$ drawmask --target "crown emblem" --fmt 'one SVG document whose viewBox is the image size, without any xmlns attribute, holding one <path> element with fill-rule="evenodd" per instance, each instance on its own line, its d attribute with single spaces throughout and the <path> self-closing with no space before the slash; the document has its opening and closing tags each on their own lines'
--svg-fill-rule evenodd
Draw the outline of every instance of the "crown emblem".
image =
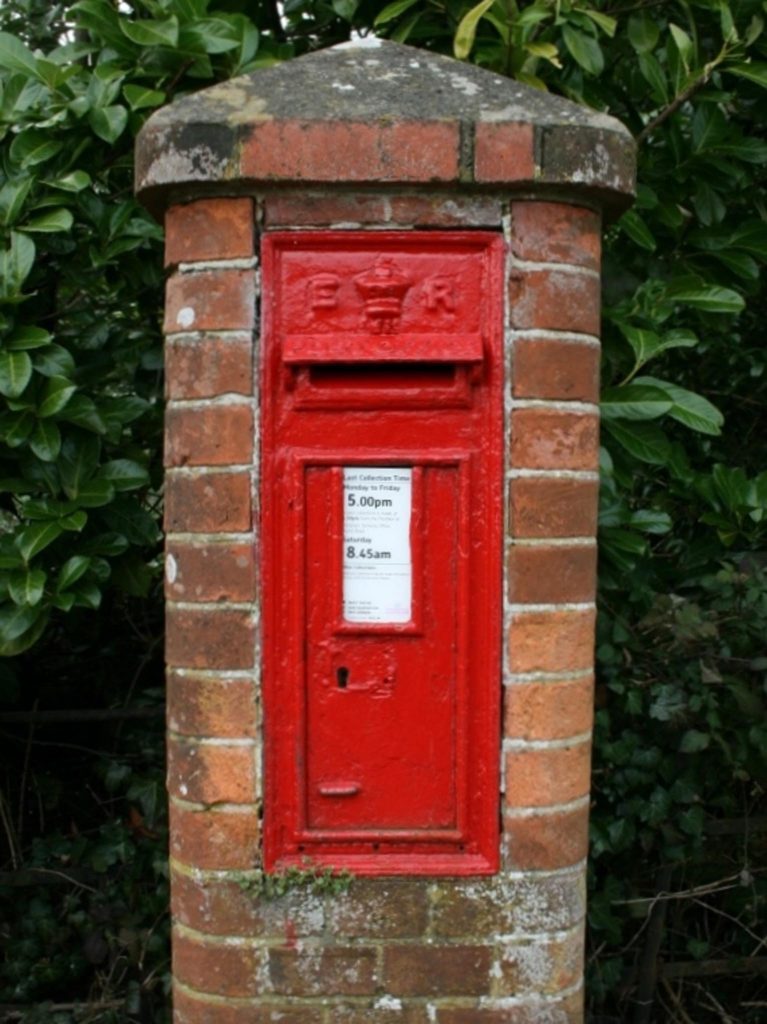
<svg viewBox="0 0 767 1024">
<path fill-rule="evenodd" d="M 401 271 L 390 257 L 379 256 L 372 268 L 354 278 L 355 287 L 363 299 L 365 320 L 375 333 L 391 333 L 395 331 L 402 312 L 403 300 L 412 283 Z"/>
</svg>

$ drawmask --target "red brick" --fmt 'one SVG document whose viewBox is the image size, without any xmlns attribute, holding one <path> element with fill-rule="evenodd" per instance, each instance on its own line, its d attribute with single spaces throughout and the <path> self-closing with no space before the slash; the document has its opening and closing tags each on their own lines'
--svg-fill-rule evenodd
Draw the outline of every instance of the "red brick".
<svg viewBox="0 0 767 1024">
<path fill-rule="evenodd" d="M 524 271 L 515 268 L 509 277 L 509 291 L 512 327 L 521 328 L 556 329 L 598 335 L 600 328 L 600 282 L 597 276 L 580 272 L 569 272 L 554 270 L 542 270 Z"/>
<path fill-rule="evenodd" d="M 453 945 L 449 946 L 424 945 L 420 946 L 390 946 L 384 948 L 384 989 L 396 996 L 473 996 L 487 993 L 490 985 L 490 970 L 493 958 L 491 947 L 476 945 Z"/>
<path fill-rule="evenodd" d="M 198 475 L 167 474 L 165 482 L 165 527 L 167 532 L 237 532 L 250 530 L 251 524 L 251 481 L 248 472 L 207 474 L 203 472 Z"/>
<path fill-rule="evenodd" d="M 176 932 L 173 936 L 172 948 L 173 956 L 173 968 L 175 977 L 184 984 L 210 994 L 231 997 L 251 997 L 259 994 L 258 973 L 263 957 L 261 950 L 243 946 L 208 943 L 192 939 L 186 935 Z"/>
<path fill-rule="evenodd" d="M 180 262 L 251 257 L 254 252 L 254 217 L 253 202 L 249 197 L 199 199 L 186 204 L 172 206 L 167 210 L 165 218 L 165 265 L 170 266 Z"/>
<path fill-rule="evenodd" d="M 170 852 L 172 857 L 183 864 L 208 869 L 245 869 L 253 867 L 258 855 L 258 846 L 260 833 L 258 816 L 255 810 L 242 812 L 184 808 L 170 801 Z"/>
<path fill-rule="evenodd" d="M 255 590 L 255 552 L 253 543 L 219 543 L 191 544 L 170 540 L 167 545 L 166 556 L 165 592 L 168 599 L 180 601 L 200 601 L 204 602 L 221 601 L 247 602 L 253 599 Z"/>
<path fill-rule="evenodd" d="M 593 601 L 595 596 L 597 555 L 596 546 L 583 545 L 546 547 L 542 546 L 516 545 L 510 549 L 508 560 L 508 585 L 509 601 L 516 603 L 548 603 Z"/>
<path fill-rule="evenodd" d="M 317 937 L 323 933 L 325 922 L 324 899 L 320 896 L 311 896 L 300 890 L 288 892 L 277 900 L 260 899 L 237 881 L 225 881 L 217 879 L 199 880 L 185 873 L 171 871 L 171 908 L 174 919 L 180 923 L 207 934 L 268 938 L 287 944 L 308 937 Z"/>
<path fill-rule="evenodd" d="M 599 375 L 600 349 L 595 345 L 561 341 L 554 338 L 519 338 L 514 341 L 512 378 L 514 396 L 522 398 L 537 398 L 597 402 L 599 395 Z"/>
<path fill-rule="evenodd" d="M 253 803 L 256 798 L 255 760 L 253 748 L 248 746 L 231 746 L 202 744 L 193 740 L 180 740 L 172 736 L 168 738 L 167 752 L 168 756 L 167 779 L 169 793 L 188 801 L 210 805 L 216 803 Z"/>
<path fill-rule="evenodd" d="M 560 1000 L 548 1000 L 544 1002 L 533 1000 L 526 1004 L 520 1004 L 500 1009 L 484 1008 L 480 1009 L 452 1008 L 437 1008 L 437 1024 L 583 1024 L 583 993 L 579 991 Z"/>
<path fill-rule="evenodd" d="M 525 408 L 513 410 L 511 422 L 511 463 L 514 468 L 597 470 L 599 462 L 599 420 L 597 414 L 571 413 L 565 411 L 541 408 Z"/>
<path fill-rule="evenodd" d="M 332 1024 L 430 1024 L 432 1019 L 424 1003 L 410 1003 L 397 1000 L 398 1005 L 389 1007 L 383 1006 L 376 1000 L 353 1003 L 332 1003 L 331 1016 Z"/>
<path fill-rule="evenodd" d="M 329 904 L 328 913 L 329 930 L 335 936 L 348 936 L 355 939 L 368 937 L 381 939 L 421 937 L 426 932 L 428 913 L 428 889 L 432 879 L 361 878 L 354 880 L 352 891 L 348 894 L 335 897 Z"/>
<path fill-rule="evenodd" d="M 254 425 L 252 407 L 248 404 L 219 404 L 202 407 L 171 406 L 166 410 L 165 431 L 165 465 L 173 467 L 211 465 L 219 466 L 232 465 L 249 465 L 253 459 Z"/>
<path fill-rule="evenodd" d="M 308 194 L 304 192 L 268 195 L 264 202 L 265 222 L 268 227 L 291 226 L 310 226 L 327 227 L 337 223 L 366 224 L 381 224 L 388 220 L 385 201 L 381 196 L 364 194 Z"/>
<path fill-rule="evenodd" d="M 518 941 L 507 946 L 500 959 L 500 970 L 496 985 L 496 994 L 503 996 L 518 996 L 526 994 L 551 995 L 574 986 L 581 977 L 583 968 L 583 934 L 580 929 L 564 938 L 544 943 L 527 943 Z"/>
<path fill-rule="evenodd" d="M 177 986 L 173 994 L 174 1014 L 174 1024 L 279 1024 L 321 1024 L 324 1020 L 324 1013 L 321 1007 L 298 1007 L 293 1003 L 276 1003 L 271 1000 L 267 1005 L 260 1006 L 248 1003 L 230 1003 L 219 1001 L 208 1001 L 196 998 L 190 993 Z"/>
<path fill-rule="evenodd" d="M 520 673 L 538 671 L 556 672 L 589 669 L 593 662 L 595 611 L 589 610 L 561 610 L 518 613 L 513 615 L 509 633 L 509 658 L 511 670 Z"/>
<path fill-rule="evenodd" d="M 545 262 L 558 262 L 584 266 L 598 271 L 600 265 L 601 219 L 597 212 L 563 203 L 534 201 L 517 201 L 512 204 L 512 253 L 522 260 Z"/>
<path fill-rule="evenodd" d="M 372 123 L 278 121 L 259 121 L 251 125 L 249 137 L 243 143 L 240 168 L 242 176 L 277 181 L 281 179 L 322 182 L 352 181 L 379 182 L 421 182 L 457 180 L 459 175 L 459 131 L 456 123 L 400 122 L 395 121 Z"/>
<path fill-rule="evenodd" d="M 536 538 L 590 537 L 595 535 L 597 522 L 598 481 L 529 478 L 514 480 L 510 486 L 511 530 L 513 536 Z"/>
<path fill-rule="evenodd" d="M 515 870 L 553 870 L 578 863 L 586 857 L 588 846 L 588 807 L 584 806 L 568 811 L 521 817 L 506 816 L 504 823 L 503 850 L 505 868 Z"/>
<path fill-rule="evenodd" d="M 194 677 L 170 670 L 167 681 L 168 723 L 171 730 L 186 735 L 239 738 L 256 736 L 256 705 L 253 683 L 246 679 L 222 679 L 210 676 Z"/>
<path fill-rule="evenodd" d="M 512 684 L 505 688 L 504 733 L 505 737 L 531 740 L 558 739 L 580 734 L 591 729 L 593 718 L 593 677 L 589 676 L 580 679 L 557 682 Z"/>
<path fill-rule="evenodd" d="M 168 607 L 166 615 L 166 662 L 174 667 L 208 669 L 248 669 L 253 666 L 255 657 L 255 627 L 252 617 L 246 612 L 223 609 L 209 610 L 183 609 Z"/>
<path fill-rule="evenodd" d="M 502 222 L 503 210 L 500 200 L 492 197 L 478 196 L 427 196 L 406 195 L 390 197 L 391 219 L 394 224 L 404 226 L 430 227 L 499 228 Z"/>
<path fill-rule="evenodd" d="M 335 995 L 362 995 L 373 994 L 378 986 L 376 963 L 376 951 L 372 948 L 331 946 L 311 948 L 304 944 L 301 949 L 287 947 L 269 948 L 268 953 L 268 969 L 271 986 L 274 992 L 281 995 L 310 996 Z"/>
<path fill-rule="evenodd" d="M 190 399 L 214 397 L 230 393 L 248 395 L 253 394 L 252 341 L 246 337 L 235 337 L 224 339 L 203 336 L 193 341 L 181 341 L 170 337 L 166 343 L 165 362 L 166 391 L 168 399 Z"/>
<path fill-rule="evenodd" d="M 164 329 L 167 334 L 191 331 L 253 329 L 255 321 L 255 274 L 253 270 L 223 269 L 192 273 L 174 274 L 167 282 Z"/>
<path fill-rule="evenodd" d="M 532 124 L 514 123 L 478 123 L 476 127 L 474 167 L 474 174 L 476 182 L 508 182 L 524 180 L 532 181 L 535 176 L 534 131 Z"/>
<path fill-rule="evenodd" d="M 505 758 L 506 772 L 506 787 L 505 802 L 508 807 L 539 807 L 572 801 L 588 794 L 590 782 L 590 742 L 581 742 L 568 747 L 539 750 L 519 750 L 507 751 Z"/>
</svg>

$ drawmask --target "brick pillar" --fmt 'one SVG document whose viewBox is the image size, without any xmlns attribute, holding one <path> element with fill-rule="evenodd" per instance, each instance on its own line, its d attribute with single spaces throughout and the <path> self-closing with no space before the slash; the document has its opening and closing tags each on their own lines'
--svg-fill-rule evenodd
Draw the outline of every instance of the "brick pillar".
<svg viewBox="0 0 767 1024">
<path fill-rule="evenodd" d="M 617 122 L 463 64 L 388 43 L 375 49 L 344 45 L 187 97 L 151 118 L 139 141 L 137 187 L 147 204 L 166 217 L 168 399 L 166 461 L 168 723 L 176 1024 L 395 1024 L 575 1024 L 582 1019 L 582 959 L 592 697 L 598 446 L 599 258 L 601 219 L 625 208 L 632 192 L 633 154 L 630 138 Z M 496 689 L 504 724 L 498 739 L 501 870 L 495 875 L 458 878 L 429 875 L 355 878 L 346 894 L 315 895 L 296 889 L 272 901 L 253 897 L 247 885 L 261 873 L 262 740 L 259 634 L 259 257 L 261 237 L 274 229 L 495 230 L 505 241 L 506 439 L 504 646 Z"/>
</svg>

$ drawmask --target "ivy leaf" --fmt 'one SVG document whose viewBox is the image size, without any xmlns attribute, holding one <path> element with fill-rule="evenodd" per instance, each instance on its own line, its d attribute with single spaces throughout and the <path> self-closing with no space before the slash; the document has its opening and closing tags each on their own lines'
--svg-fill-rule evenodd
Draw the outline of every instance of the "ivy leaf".
<svg viewBox="0 0 767 1024">
<path fill-rule="evenodd" d="M 26 351 L 2 351 L 0 355 L 0 393 L 9 398 L 15 398 L 21 395 L 26 388 L 32 374 L 32 360 Z"/>
</svg>

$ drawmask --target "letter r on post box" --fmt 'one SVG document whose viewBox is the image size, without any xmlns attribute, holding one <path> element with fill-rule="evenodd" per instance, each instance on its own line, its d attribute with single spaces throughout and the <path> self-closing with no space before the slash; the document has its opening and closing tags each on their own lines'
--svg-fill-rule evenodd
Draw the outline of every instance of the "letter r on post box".
<svg viewBox="0 0 767 1024">
<path fill-rule="evenodd" d="M 502 240 L 486 232 L 270 232 L 263 241 L 262 544 L 266 772 L 264 833 L 265 867 L 270 870 L 309 859 L 364 874 L 482 874 L 498 869 L 498 750 L 501 677 L 502 427 Z"/>
</svg>

